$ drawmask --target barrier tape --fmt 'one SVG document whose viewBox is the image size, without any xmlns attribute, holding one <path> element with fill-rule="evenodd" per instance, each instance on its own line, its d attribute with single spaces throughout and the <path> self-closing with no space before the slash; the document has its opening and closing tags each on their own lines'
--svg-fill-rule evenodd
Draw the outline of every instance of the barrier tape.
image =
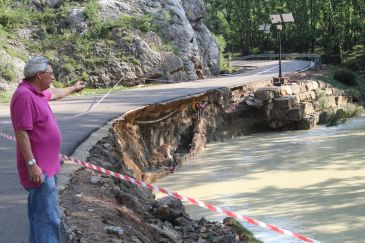
<svg viewBox="0 0 365 243">
<path fill-rule="evenodd" d="M 113 177 L 118 178 L 123 180 L 134 184 L 138 186 L 142 186 L 151 190 L 160 192 L 178 199 L 181 201 L 185 201 L 197 206 L 205 208 L 211 211 L 222 213 L 228 216 L 239 220 L 243 220 L 250 224 L 251 224 L 285 235 L 293 237 L 306 242 L 317 243 L 321 242 L 303 235 L 289 231 L 274 225 L 265 223 L 255 219 L 246 216 L 240 215 L 231 211 L 215 206 L 211 204 L 200 201 L 186 196 L 181 195 L 176 192 L 171 192 L 165 189 L 158 186 L 141 181 L 125 175 L 120 174 L 86 162 L 61 154 L 61 159 L 79 164 L 85 167 Z M 6 134 L 0 132 L 0 136 L 13 141 L 16 141 L 16 138 Z"/>
</svg>

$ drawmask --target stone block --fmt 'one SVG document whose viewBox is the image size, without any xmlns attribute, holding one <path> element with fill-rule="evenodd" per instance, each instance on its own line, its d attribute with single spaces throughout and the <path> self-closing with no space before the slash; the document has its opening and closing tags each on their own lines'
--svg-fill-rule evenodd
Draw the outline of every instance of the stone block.
<svg viewBox="0 0 365 243">
<path fill-rule="evenodd" d="M 313 102 L 312 105 L 313 103 L 313 107 L 315 111 L 321 111 L 321 107 L 319 103 L 320 102 Z"/>
<path fill-rule="evenodd" d="M 286 120 L 286 118 L 285 111 L 284 113 L 281 109 L 275 108 L 274 107 L 272 114 L 272 119 L 279 120 Z"/>
<path fill-rule="evenodd" d="M 262 101 L 266 101 L 271 102 L 272 99 L 280 96 L 280 89 L 277 87 L 274 87 L 270 88 L 260 88 L 254 93 L 255 97 L 261 100 Z"/>
<path fill-rule="evenodd" d="M 304 114 L 302 115 L 306 116 L 310 114 L 316 113 L 315 112 L 315 111 L 312 103 L 310 102 L 303 102 L 302 104 L 304 112 L 303 110 L 303 112 Z"/>
<path fill-rule="evenodd" d="M 342 90 L 340 90 L 336 88 L 333 88 L 333 95 L 336 96 L 342 96 L 346 93 Z"/>
<path fill-rule="evenodd" d="M 333 95 L 333 89 L 331 88 L 326 88 L 325 91 L 326 95 Z"/>
<path fill-rule="evenodd" d="M 302 93 L 298 95 L 300 102 L 302 102 L 307 101 L 309 96 L 309 92 L 306 92 Z"/>
<path fill-rule="evenodd" d="M 348 97 L 346 96 L 339 96 L 335 97 L 335 98 L 337 106 L 343 106 L 347 104 L 348 102 Z"/>
<path fill-rule="evenodd" d="M 279 98 L 273 99 L 273 102 L 276 108 L 281 109 L 290 109 L 291 107 L 291 97 L 289 96 L 284 96 Z"/>
<path fill-rule="evenodd" d="M 301 120 L 297 123 L 297 129 L 302 130 L 307 130 L 312 128 L 315 127 L 318 121 L 318 116 L 313 114 L 314 115 L 307 116 Z"/>
<path fill-rule="evenodd" d="M 322 81 L 317 81 L 317 83 L 320 89 L 324 89 L 328 87 L 328 84 Z"/>
<path fill-rule="evenodd" d="M 333 96 L 329 96 L 327 97 L 326 98 L 326 106 L 329 107 L 336 108 L 337 104 L 336 99 L 337 98 Z"/>
<path fill-rule="evenodd" d="M 306 85 L 307 91 L 312 91 L 319 88 L 319 86 L 317 82 L 312 80 L 307 80 Z"/>
<path fill-rule="evenodd" d="M 280 109 L 290 109 L 290 108 L 298 103 L 298 98 L 295 96 L 284 96 L 282 97 L 273 99 L 274 106 Z"/>
<path fill-rule="evenodd" d="M 291 86 L 291 88 L 293 92 L 292 93 L 293 95 L 297 95 L 301 93 L 300 85 L 295 83 L 294 82 Z"/>
<path fill-rule="evenodd" d="M 297 108 L 290 109 L 287 114 L 287 118 L 286 119 L 290 121 L 300 121 L 303 117 L 303 108 L 301 107 L 295 107 Z"/>
<path fill-rule="evenodd" d="M 291 90 L 291 86 L 285 85 L 284 86 L 280 86 L 280 94 L 283 96 L 288 95 L 292 95 L 293 93 L 292 88 Z"/>
<path fill-rule="evenodd" d="M 315 91 L 311 91 L 310 94 L 310 99 L 315 100 L 316 98 L 316 92 Z"/>
<path fill-rule="evenodd" d="M 303 82 L 302 82 L 298 85 L 300 85 L 300 92 L 302 93 L 307 91 L 307 87 L 305 83 Z"/>
</svg>

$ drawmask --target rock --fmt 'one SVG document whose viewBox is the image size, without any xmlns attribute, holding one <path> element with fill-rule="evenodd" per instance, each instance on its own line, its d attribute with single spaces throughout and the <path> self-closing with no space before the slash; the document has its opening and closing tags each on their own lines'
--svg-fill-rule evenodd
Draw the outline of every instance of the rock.
<svg viewBox="0 0 365 243">
<path fill-rule="evenodd" d="M 297 108 L 290 109 L 287 114 L 287 120 L 292 121 L 299 121 L 303 118 L 304 112 L 302 107 L 295 107 Z"/>
<path fill-rule="evenodd" d="M 307 130 L 312 128 L 315 127 L 318 122 L 319 118 L 318 115 L 313 114 L 304 118 L 300 121 L 297 124 L 297 129 L 303 130 Z"/>
<path fill-rule="evenodd" d="M 99 175 L 97 176 L 91 176 L 90 179 L 90 183 L 95 184 L 99 183 L 101 181 L 101 177 Z"/>
<path fill-rule="evenodd" d="M 223 224 L 228 227 L 229 227 L 240 236 L 239 237 L 240 242 L 262 242 L 258 240 L 257 240 L 253 234 L 248 230 L 244 227 L 242 225 L 239 221 L 233 218 L 229 217 L 228 217 L 223 220 Z"/>
<path fill-rule="evenodd" d="M 183 0 L 182 3 L 184 9 L 187 17 L 189 20 L 190 21 L 198 21 L 204 18 L 205 14 L 205 9 L 204 2 L 201 0 Z"/>
<path fill-rule="evenodd" d="M 201 24 L 199 27 L 195 27 L 195 31 L 198 43 L 200 55 L 201 59 L 202 57 L 201 63 L 197 62 L 195 66 L 198 72 L 200 65 L 202 65 L 203 71 L 203 75 L 207 76 L 218 75 L 220 72 L 220 57 L 219 53 L 220 53 L 219 47 L 215 39 L 211 33 L 205 25 Z M 198 77 L 202 79 L 202 76 Z"/>
<path fill-rule="evenodd" d="M 174 230 L 168 227 L 164 226 L 163 225 L 161 229 L 160 227 L 156 225 L 150 224 L 150 226 L 158 231 L 161 235 L 166 237 L 173 241 L 173 242 L 180 243 L 182 242 L 181 236 Z"/>
<path fill-rule="evenodd" d="M 122 236 L 124 234 L 124 230 L 120 227 L 112 226 L 108 226 L 103 229 L 108 233 L 113 234 L 114 234 L 118 236 Z"/>
<path fill-rule="evenodd" d="M 174 225 L 189 227 L 193 225 L 191 221 L 184 217 L 177 217 L 173 222 Z"/>
<path fill-rule="evenodd" d="M 121 204 L 134 209 L 136 213 L 141 214 L 146 210 L 148 210 L 145 205 L 140 202 L 137 197 L 136 197 L 131 194 L 129 194 L 119 190 L 114 190 L 114 194 L 117 201 Z"/>
<path fill-rule="evenodd" d="M 198 1 L 182 1 L 172 0 L 168 1 L 158 0 L 154 1 L 136 0 L 123 1 L 117 0 L 113 1 L 99 0 L 103 13 L 102 19 L 112 19 L 117 18 L 121 14 L 134 16 L 152 14 L 157 18 L 157 22 L 164 37 L 169 40 L 178 51 L 179 59 L 174 57 L 170 65 L 163 61 L 161 66 L 167 76 L 163 78 L 171 78 L 174 80 L 196 80 L 197 78 L 219 73 L 219 48 L 213 36 L 203 23 L 202 20 L 205 14 L 204 2 L 200 0 Z M 149 78 L 164 77 L 163 73 L 154 72 L 154 75 L 148 75 Z M 174 73 L 173 77 L 168 75 Z M 145 37 L 150 41 L 150 37 Z M 183 65 L 183 70 L 181 67 L 181 62 Z M 164 60 L 164 58 L 159 59 Z"/>
<path fill-rule="evenodd" d="M 162 68 L 164 72 L 173 78 L 173 74 L 184 70 L 182 69 L 184 68 L 182 59 L 173 53 L 167 53 L 162 55 Z"/>
<path fill-rule="evenodd" d="M 134 236 L 132 236 L 131 239 L 133 243 L 143 243 L 141 240 Z"/>
<path fill-rule="evenodd" d="M 67 21 L 71 28 L 77 33 L 81 34 L 85 32 L 86 32 L 87 28 L 88 27 L 84 17 L 84 8 L 74 8 L 76 9 L 71 9 L 69 15 L 67 19 Z"/>
<path fill-rule="evenodd" d="M 277 120 L 286 120 L 286 116 L 284 112 L 281 110 L 277 108 L 274 108 L 272 112 L 272 119 Z"/>
<path fill-rule="evenodd" d="M 8 90 L 11 90 L 16 88 L 14 84 L 15 81 L 19 81 L 23 76 L 23 71 L 25 64 L 25 62 L 18 57 L 11 53 L 10 51 L 15 51 L 13 52 L 17 53 L 23 50 L 19 50 L 13 49 L 11 48 L 9 52 L 5 51 L 7 50 L 0 49 L 0 62 L 1 70 L 7 69 L 6 70 L 8 71 L 6 75 L 4 73 L 0 73 L 0 81 L 2 81 L 7 82 L 8 86 L 7 85 Z"/>
<path fill-rule="evenodd" d="M 293 95 L 297 95 L 301 93 L 301 89 L 300 85 L 296 83 L 292 83 L 291 85 L 292 93 Z"/>
<path fill-rule="evenodd" d="M 175 219 L 182 216 L 186 214 L 182 202 L 174 197 L 168 196 L 169 197 L 164 197 L 156 200 L 154 207 L 154 214 L 159 218 L 163 220 L 166 220 L 170 222 L 174 222 Z"/>
<path fill-rule="evenodd" d="M 28 28 L 24 28 L 16 30 L 17 34 L 17 36 L 23 39 L 25 39 L 29 40 L 31 36 L 32 32 L 32 30 Z"/>
<path fill-rule="evenodd" d="M 276 87 L 271 87 L 273 88 L 260 88 L 254 92 L 255 97 L 261 100 L 262 101 L 270 102 L 273 98 L 275 98 L 279 97 L 280 91 L 280 89 Z"/>
<path fill-rule="evenodd" d="M 305 102 L 300 104 L 303 106 L 304 112 L 304 116 L 307 116 L 309 114 L 315 113 L 314 106 L 313 108 L 313 103 L 309 102 Z"/>
<path fill-rule="evenodd" d="M 276 108 L 283 109 L 289 109 L 293 106 L 297 104 L 296 103 L 297 100 L 295 96 L 281 96 L 283 97 L 275 98 L 273 100 L 274 104 Z"/>
<path fill-rule="evenodd" d="M 54 8 L 59 4 L 61 0 L 32 0 L 33 3 L 37 8 L 42 9 L 47 5 L 52 8 Z"/>
</svg>

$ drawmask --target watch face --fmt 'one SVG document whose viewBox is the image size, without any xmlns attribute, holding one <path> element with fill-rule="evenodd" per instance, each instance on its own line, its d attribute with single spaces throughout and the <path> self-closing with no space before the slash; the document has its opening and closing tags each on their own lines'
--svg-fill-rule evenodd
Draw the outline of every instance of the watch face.
<svg viewBox="0 0 365 243">
<path fill-rule="evenodd" d="M 28 160 L 28 165 L 34 165 L 35 164 L 35 160 L 34 159 L 29 161 Z"/>
</svg>

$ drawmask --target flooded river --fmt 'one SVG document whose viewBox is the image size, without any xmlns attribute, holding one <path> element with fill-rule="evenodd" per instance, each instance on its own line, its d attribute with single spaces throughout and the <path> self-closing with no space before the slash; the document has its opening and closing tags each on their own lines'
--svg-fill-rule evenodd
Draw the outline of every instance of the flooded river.
<svg viewBox="0 0 365 243">
<path fill-rule="evenodd" d="M 303 234 L 312 238 L 326 242 L 365 242 L 365 117 L 351 120 L 345 124 L 329 128 L 321 126 L 307 131 L 295 131 L 255 134 L 219 143 L 209 144 L 205 150 L 189 161 L 177 172 L 155 183 L 168 189 L 227 209 L 291 231 Z M 248 228 L 261 240 L 265 242 L 301 242 L 301 241 L 250 225 L 242 221 L 243 225 Z M 186 204 L 187 210 L 192 217 L 197 219 L 204 216 L 208 219 L 221 221 L 225 216 L 200 208 Z"/>
</svg>

